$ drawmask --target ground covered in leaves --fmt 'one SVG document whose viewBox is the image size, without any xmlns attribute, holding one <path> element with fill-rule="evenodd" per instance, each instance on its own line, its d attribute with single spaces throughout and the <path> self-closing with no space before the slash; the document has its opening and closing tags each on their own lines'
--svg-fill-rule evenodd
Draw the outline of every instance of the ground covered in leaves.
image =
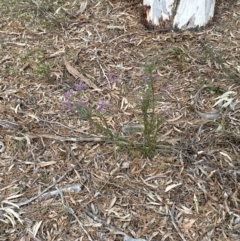
<svg viewBox="0 0 240 241">
<path fill-rule="evenodd" d="M 85 1 L 50 1 L 0 0 L 0 7 L 0 192 L 0 240 L 99 240 L 108 241 L 128 239 L 154 241 L 181 240 L 196 240 L 200 241 L 217 240 L 240 240 L 240 64 L 240 34 L 239 29 L 240 1 L 217 1 L 215 20 L 203 30 L 163 33 L 146 29 L 141 23 L 141 4 L 128 1 L 89 0 Z M 152 68 L 155 102 L 155 111 L 163 120 L 157 131 L 157 148 L 150 157 L 142 151 L 143 130 L 134 127 L 142 125 L 142 114 L 139 105 L 147 89 L 149 77 L 146 69 Z M 119 145 L 104 138 L 89 121 L 83 118 L 73 108 L 72 103 L 78 100 L 80 90 L 83 100 L 102 111 L 111 133 L 128 139 L 133 146 Z"/>
</svg>

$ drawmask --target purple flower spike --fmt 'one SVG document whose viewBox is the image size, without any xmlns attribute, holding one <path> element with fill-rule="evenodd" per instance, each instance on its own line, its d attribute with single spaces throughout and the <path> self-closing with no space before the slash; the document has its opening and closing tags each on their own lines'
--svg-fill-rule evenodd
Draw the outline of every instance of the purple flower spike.
<svg viewBox="0 0 240 241">
<path fill-rule="evenodd" d="M 64 109 L 73 110 L 73 106 L 71 102 L 69 101 L 65 101 L 67 102 L 63 102 L 62 106 Z"/>
<path fill-rule="evenodd" d="M 87 86 L 84 82 L 80 81 L 79 83 L 74 84 L 76 90 L 79 91 L 83 90 L 87 88 Z"/>
<path fill-rule="evenodd" d="M 104 101 L 105 100 L 100 100 L 98 103 L 96 110 L 101 112 L 102 111 L 108 107 L 108 102 Z"/>
<path fill-rule="evenodd" d="M 70 90 L 66 92 L 64 96 L 67 101 L 72 95 L 73 93 L 73 91 L 71 88 Z"/>
<path fill-rule="evenodd" d="M 119 79 L 120 75 L 117 73 L 110 73 L 109 76 L 109 80 L 111 83 L 115 83 L 119 81 Z"/>
</svg>

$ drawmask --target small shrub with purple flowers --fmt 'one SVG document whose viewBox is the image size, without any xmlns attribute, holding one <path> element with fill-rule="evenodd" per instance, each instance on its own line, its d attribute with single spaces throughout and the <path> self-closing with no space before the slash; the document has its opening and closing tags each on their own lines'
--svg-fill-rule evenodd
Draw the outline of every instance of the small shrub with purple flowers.
<svg viewBox="0 0 240 241">
<path fill-rule="evenodd" d="M 89 121 L 90 125 L 95 127 L 97 134 L 103 135 L 103 139 L 105 138 L 115 143 L 118 142 L 126 142 L 128 141 L 112 132 L 107 122 L 106 111 L 109 107 L 109 103 L 105 100 L 101 99 L 95 104 L 83 98 L 83 91 L 87 89 L 87 85 L 81 81 L 78 83 L 74 84 L 75 90 L 71 89 L 66 92 L 64 96 L 65 101 L 63 102 L 62 107 L 70 111 L 77 111 L 79 114 L 81 119 Z M 116 83 L 118 81 L 119 75 L 113 74 L 109 77 L 110 81 L 113 80 L 112 83 Z"/>
<path fill-rule="evenodd" d="M 157 138 L 158 130 L 163 120 L 162 115 L 156 112 L 155 103 L 156 105 L 155 97 L 155 93 L 153 84 L 155 80 L 153 73 L 156 67 L 151 64 L 144 66 L 145 72 L 148 77 L 147 85 L 147 89 L 139 105 L 139 109 L 142 111 L 140 116 L 142 124 L 143 142 L 137 144 L 128 137 L 116 134 L 111 130 L 107 122 L 106 114 L 106 110 L 108 107 L 108 102 L 104 100 L 100 100 L 96 105 L 92 104 L 88 101 L 82 98 L 82 93 L 87 87 L 85 83 L 81 82 L 74 85 L 76 91 L 72 90 L 67 91 L 64 96 L 65 100 L 62 107 L 71 111 L 77 111 L 82 119 L 89 121 L 90 124 L 96 128 L 97 133 L 103 135 L 103 139 L 110 140 L 118 146 L 124 146 L 132 149 L 136 149 L 148 156 L 152 156 L 157 148 Z M 119 75 L 114 73 L 109 75 L 110 83 L 117 83 L 119 79 Z M 77 95 L 79 97 L 77 101 L 73 101 Z"/>
</svg>

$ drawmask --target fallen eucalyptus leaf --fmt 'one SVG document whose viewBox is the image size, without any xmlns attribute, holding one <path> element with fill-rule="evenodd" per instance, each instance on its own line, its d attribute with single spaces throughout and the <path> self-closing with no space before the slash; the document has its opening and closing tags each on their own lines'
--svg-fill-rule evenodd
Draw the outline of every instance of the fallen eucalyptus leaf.
<svg viewBox="0 0 240 241">
<path fill-rule="evenodd" d="M 80 73 L 79 72 L 77 69 L 70 65 L 70 64 L 66 59 L 64 56 L 64 63 L 66 67 L 66 68 L 71 75 L 72 75 L 77 79 L 79 79 L 85 83 L 90 87 L 99 92 L 101 92 L 101 89 L 100 89 L 90 80 Z"/>
<path fill-rule="evenodd" d="M 220 96 L 216 98 L 214 98 L 218 101 L 212 106 L 215 107 L 213 106 L 218 106 L 222 108 L 225 108 L 231 104 L 234 98 L 229 98 L 229 95 L 234 94 L 236 94 L 236 92 L 232 91 L 228 91 L 226 92 Z"/>
<path fill-rule="evenodd" d="M 195 109 L 195 112 L 200 116 L 203 118 L 211 120 L 213 120 L 217 119 L 220 115 L 220 111 L 215 109 L 209 112 L 203 113 L 205 112 L 201 112 Z"/>
<path fill-rule="evenodd" d="M 123 241 L 147 241 L 144 239 L 133 238 L 125 236 Z"/>
<path fill-rule="evenodd" d="M 167 192 L 174 188 L 178 187 L 179 186 L 183 184 L 181 183 L 177 183 L 179 184 L 172 184 L 166 187 L 165 192 Z"/>
<path fill-rule="evenodd" d="M 1 140 L 0 143 L 0 153 L 3 153 L 4 152 L 6 148 L 3 142 Z"/>
</svg>

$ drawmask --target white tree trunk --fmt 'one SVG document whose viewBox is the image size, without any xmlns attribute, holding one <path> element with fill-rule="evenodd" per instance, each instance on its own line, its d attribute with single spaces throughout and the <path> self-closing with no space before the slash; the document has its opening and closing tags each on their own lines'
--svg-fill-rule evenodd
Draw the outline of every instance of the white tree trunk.
<svg viewBox="0 0 240 241">
<path fill-rule="evenodd" d="M 177 0 L 143 0 L 143 3 L 146 7 L 146 14 L 145 14 L 147 22 L 151 23 L 154 25 L 159 25 L 162 27 L 171 27 L 180 29 L 184 30 L 185 29 L 200 27 L 204 26 L 212 19 L 214 14 L 215 0 L 180 0 L 177 7 Z"/>
</svg>

